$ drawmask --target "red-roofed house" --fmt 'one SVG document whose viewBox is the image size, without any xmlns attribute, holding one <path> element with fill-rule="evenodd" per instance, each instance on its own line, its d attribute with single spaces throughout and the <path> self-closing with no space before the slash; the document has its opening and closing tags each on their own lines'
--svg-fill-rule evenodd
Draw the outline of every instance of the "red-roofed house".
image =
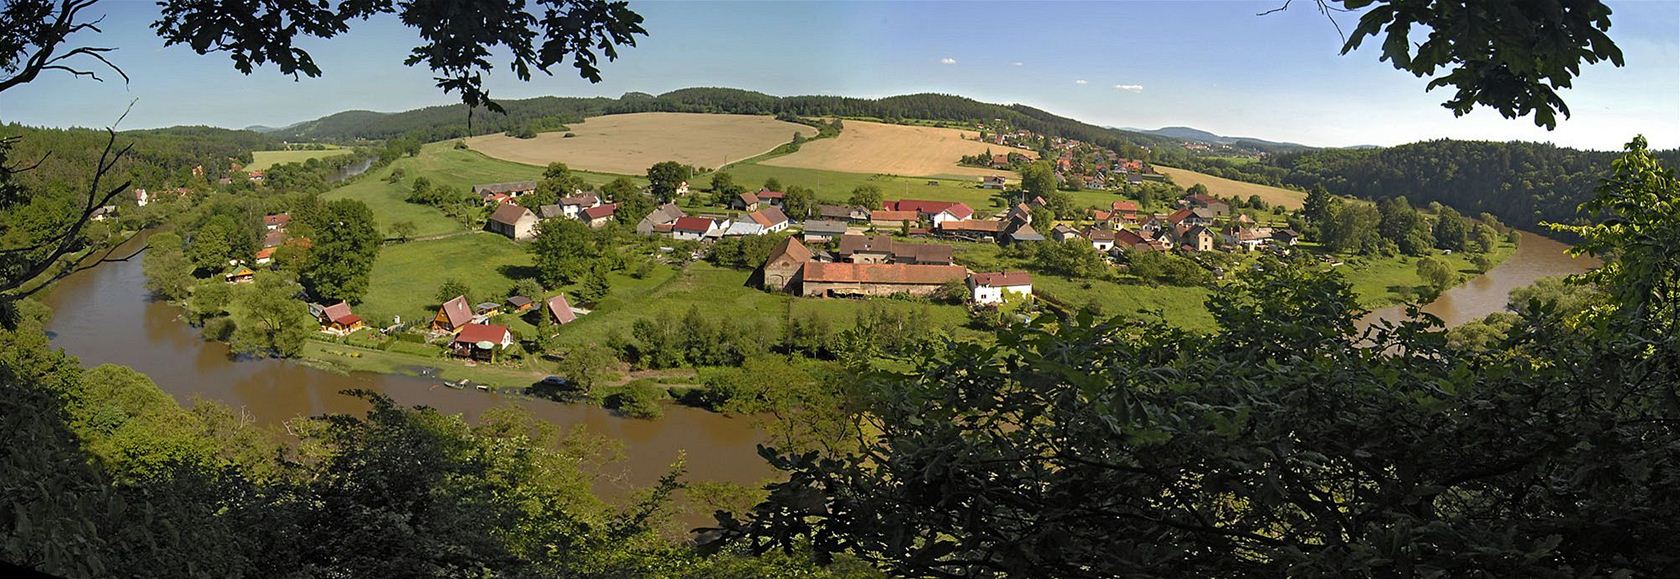
<svg viewBox="0 0 1680 579">
<path fill-rule="evenodd" d="M 682 240 L 700 240 L 720 229 L 719 223 L 711 219 L 701 217 L 686 216 L 677 218 L 672 224 L 671 231 L 672 238 Z"/>
<path fill-rule="evenodd" d="M 757 198 L 763 203 L 773 207 L 781 207 L 785 198 L 785 192 L 762 189 L 756 193 Z"/>
<path fill-rule="evenodd" d="M 969 276 L 968 281 L 972 301 L 977 304 L 986 305 L 1003 303 L 1006 293 L 1027 297 L 1032 295 L 1031 276 L 1026 272 L 1020 271 L 992 273 L 974 273 Z"/>
<path fill-rule="evenodd" d="M 1122 218 L 1131 221 L 1136 220 L 1137 214 L 1141 208 L 1139 204 L 1135 201 L 1129 200 L 1121 200 L 1112 202 L 1111 209 Z"/>
<path fill-rule="evenodd" d="M 600 228 L 606 226 L 615 215 L 619 204 L 604 204 L 587 208 L 579 212 L 580 220 L 592 228 Z"/>
<path fill-rule="evenodd" d="M 264 225 L 267 230 L 282 230 L 286 228 L 289 223 L 290 218 L 289 213 L 279 213 L 281 214 L 265 215 L 264 220 Z"/>
<path fill-rule="evenodd" d="M 919 220 L 919 214 L 914 211 L 883 210 L 870 211 L 869 216 L 870 224 L 877 227 L 900 227 L 907 223 L 914 224 Z"/>
<path fill-rule="evenodd" d="M 491 324 L 466 324 L 451 342 L 451 352 L 455 355 L 461 357 L 494 361 L 494 355 L 496 351 L 505 349 L 513 343 L 513 336 L 506 326 Z"/>
<path fill-rule="evenodd" d="M 322 331 L 338 335 L 343 335 L 355 332 L 363 327 L 363 319 L 353 313 L 347 303 L 341 301 L 322 310 L 321 320 L 323 324 Z"/>
<path fill-rule="evenodd" d="M 787 237 L 771 253 L 763 267 L 763 281 L 766 289 L 781 291 L 786 290 L 799 279 L 800 271 L 806 263 L 813 260 L 813 254 L 796 237 Z"/>
<path fill-rule="evenodd" d="M 552 321 L 559 325 L 563 325 L 573 321 L 577 318 L 564 295 L 557 295 L 546 299 L 545 315 L 549 316 Z"/>
<path fill-rule="evenodd" d="M 895 211 L 915 211 L 922 217 L 927 219 L 936 227 L 945 221 L 962 220 L 970 219 L 974 214 L 972 208 L 962 203 L 921 200 L 901 200 L 885 202 L 885 209 Z"/>
<path fill-rule="evenodd" d="M 441 305 L 430 326 L 432 330 L 439 331 L 455 332 L 471 322 L 473 318 L 471 307 L 464 296 L 457 296 Z"/>
</svg>

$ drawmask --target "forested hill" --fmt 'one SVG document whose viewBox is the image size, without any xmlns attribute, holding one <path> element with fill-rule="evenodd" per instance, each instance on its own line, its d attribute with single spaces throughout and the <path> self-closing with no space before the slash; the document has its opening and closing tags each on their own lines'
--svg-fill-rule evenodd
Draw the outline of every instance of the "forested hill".
<svg viewBox="0 0 1680 579">
<path fill-rule="evenodd" d="M 207 178 L 214 179 L 226 175 L 232 162 L 250 163 L 252 151 L 280 148 L 280 140 L 268 135 L 251 131 L 198 126 L 122 131 L 117 134 L 116 147 L 132 145 L 130 152 L 118 161 L 111 176 L 113 184 L 132 179 L 136 185 L 146 187 L 187 182 L 193 168 L 203 165 Z M 18 174 L 18 179 L 31 188 L 58 193 L 83 193 L 108 139 L 106 131 L 80 128 L 52 129 L 6 124 L 0 126 L 0 137 L 18 136 L 12 156 L 21 165 L 34 165 L 33 169 Z"/>
<path fill-rule="evenodd" d="M 1023 105 L 998 105 L 952 95 L 921 94 L 872 99 L 825 96 L 781 97 L 734 88 L 686 88 L 662 94 L 628 93 L 616 99 L 605 98 L 551 97 L 500 101 L 507 114 L 474 111 L 470 133 L 465 105 L 436 106 L 397 113 L 349 111 L 283 128 L 268 134 L 282 139 L 343 141 L 411 136 L 432 141 L 476 134 L 488 134 L 534 125 L 540 130 L 578 121 L 590 116 L 638 112 L 694 112 L 751 114 L 828 115 L 963 122 L 1003 120 L 1016 127 L 1040 133 L 1078 139 L 1113 148 L 1133 157 L 1145 155 L 1139 147 L 1177 147 L 1177 140 L 1092 125 Z"/>
<path fill-rule="evenodd" d="M 1405 195 L 1414 205 L 1437 201 L 1469 214 L 1487 211 L 1509 224 L 1532 227 L 1541 221 L 1577 222 L 1577 206 L 1590 198 L 1600 179 L 1609 173 L 1610 163 L 1621 153 L 1570 149 L 1543 143 L 1435 140 L 1379 149 L 1330 149 L 1278 155 L 1247 171 L 1260 180 L 1280 180 L 1281 184 L 1310 189 L 1321 185 L 1333 193 L 1365 198 L 1381 198 Z M 1667 166 L 1680 163 L 1680 149 L 1657 153 Z"/>
</svg>

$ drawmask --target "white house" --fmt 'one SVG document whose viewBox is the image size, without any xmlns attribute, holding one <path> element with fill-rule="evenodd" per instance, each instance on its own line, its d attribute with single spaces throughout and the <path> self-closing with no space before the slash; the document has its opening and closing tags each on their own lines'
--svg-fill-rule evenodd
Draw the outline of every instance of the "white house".
<svg viewBox="0 0 1680 579">
<path fill-rule="evenodd" d="M 981 272 L 972 273 L 969 277 L 968 282 L 973 303 L 981 305 L 989 305 L 1003 303 L 1006 292 L 1021 297 L 1030 297 L 1032 293 L 1031 276 L 1023 271 L 1006 272 L 997 273 Z"/>
<path fill-rule="evenodd" d="M 720 223 L 711 219 L 700 217 L 685 216 L 676 219 L 671 226 L 671 238 L 679 240 L 689 240 L 698 241 L 709 237 L 715 237 L 728 227 L 727 223 Z"/>
<path fill-rule="evenodd" d="M 146 206 L 150 200 L 147 190 L 143 188 L 135 188 L 133 191 L 137 206 L 142 207 Z"/>
<path fill-rule="evenodd" d="M 561 210 L 565 217 L 573 219 L 577 219 L 579 214 L 582 210 L 601 205 L 601 201 L 596 195 L 590 194 L 582 194 L 562 198 L 557 202 Z"/>
<path fill-rule="evenodd" d="M 784 213 L 777 207 L 765 207 L 759 210 L 749 213 L 746 218 L 760 226 L 764 233 L 776 233 L 788 228 L 791 222 Z"/>
</svg>

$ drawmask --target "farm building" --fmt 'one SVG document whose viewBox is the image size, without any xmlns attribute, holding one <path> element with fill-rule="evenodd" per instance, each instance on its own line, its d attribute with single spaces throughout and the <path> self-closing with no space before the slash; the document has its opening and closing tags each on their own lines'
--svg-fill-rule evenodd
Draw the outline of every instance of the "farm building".
<svg viewBox="0 0 1680 579">
<path fill-rule="evenodd" d="M 947 283 L 964 280 L 968 273 L 965 267 L 952 265 L 875 264 L 808 262 L 802 269 L 800 295 L 824 297 L 839 296 L 883 296 L 902 294 L 925 296 L 934 293 Z"/>
<path fill-rule="evenodd" d="M 636 226 L 637 233 L 643 235 L 651 235 L 655 233 L 655 228 L 661 225 L 668 225 L 687 215 L 677 205 L 670 203 L 663 205 L 642 219 Z"/>
<path fill-rule="evenodd" d="M 981 188 L 988 189 L 1003 190 L 1006 186 L 1006 182 L 1004 176 L 995 175 L 983 177 L 981 183 Z"/>
<path fill-rule="evenodd" d="M 518 181 L 516 182 L 508 182 L 477 185 L 473 186 L 473 194 L 483 200 L 488 201 L 498 195 L 513 198 L 536 191 L 536 181 Z"/>
<path fill-rule="evenodd" d="M 1005 299 L 1005 293 L 1030 297 L 1032 294 L 1031 275 L 1023 271 L 1006 272 L 992 273 L 975 273 L 968 277 L 968 283 L 971 293 L 971 299 L 975 304 L 986 305 L 1002 303 Z"/>
<path fill-rule="evenodd" d="M 763 275 L 764 287 L 771 290 L 784 291 L 797 282 L 802 268 L 809 262 L 813 261 L 813 254 L 797 238 L 789 237 L 777 246 L 771 253 L 763 267 Z"/>
<path fill-rule="evenodd" d="M 871 225 L 878 227 L 901 227 L 907 225 L 914 225 L 919 219 L 919 214 L 914 211 L 877 210 L 869 212 L 869 221 Z"/>
<path fill-rule="evenodd" d="M 842 235 L 837 249 L 840 259 L 848 262 L 873 264 L 888 263 L 949 265 L 953 263 L 954 250 L 950 245 L 901 242 L 887 235 Z"/>
<path fill-rule="evenodd" d="M 754 193 L 748 192 L 743 192 L 733 199 L 730 200 L 730 208 L 745 211 L 755 211 L 759 208 L 760 200 Z"/>
<path fill-rule="evenodd" d="M 536 235 L 537 216 L 525 208 L 516 204 L 509 203 L 499 206 L 491 215 L 486 224 L 487 230 L 503 235 L 515 240 L 528 240 Z"/>
<path fill-rule="evenodd" d="M 819 243 L 825 243 L 845 235 L 848 230 L 848 225 L 845 221 L 825 220 L 809 220 L 804 223 L 803 227 L 802 236 L 806 242 Z"/>
</svg>

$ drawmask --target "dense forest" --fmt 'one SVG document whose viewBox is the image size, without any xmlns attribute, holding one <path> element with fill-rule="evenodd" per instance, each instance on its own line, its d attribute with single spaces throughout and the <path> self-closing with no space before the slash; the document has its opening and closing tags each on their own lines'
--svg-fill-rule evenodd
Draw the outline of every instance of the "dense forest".
<svg viewBox="0 0 1680 579">
<path fill-rule="evenodd" d="M 194 167 L 203 166 L 206 178 L 214 180 L 228 174 L 232 163 L 249 164 L 252 150 L 282 149 L 281 141 L 272 136 L 250 131 L 197 126 L 117 132 L 116 149 L 132 144 L 132 149 L 118 161 L 110 177 L 117 181 L 131 180 L 139 187 L 181 186 L 188 183 Z M 49 129 L 7 124 L 0 127 L 0 137 L 18 137 L 11 155 L 23 166 L 34 166 L 29 170 L 17 173 L 17 180 L 26 187 L 58 193 L 74 191 L 81 195 L 110 136 L 105 131 L 84 128 Z"/>
<path fill-rule="evenodd" d="M 1173 148 L 1178 140 L 1095 126 L 1026 106 L 989 104 L 953 95 L 921 94 L 872 99 L 826 96 L 779 97 L 751 91 L 725 88 L 688 88 L 661 94 L 627 93 L 619 98 L 540 97 L 531 99 L 501 101 L 506 115 L 474 110 L 469 131 L 466 105 L 437 106 L 396 113 L 349 111 L 280 129 L 270 134 L 286 139 L 346 141 L 388 139 L 404 135 L 429 141 L 514 130 L 531 123 L 571 123 L 590 116 L 642 112 L 683 112 L 868 117 L 884 119 L 913 119 L 970 123 L 1002 121 L 1014 127 L 1040 133 L 1082 140 L 1113 149 L 1128 157 L 1145 157 L 1142 147 Z"/>
</svg>

